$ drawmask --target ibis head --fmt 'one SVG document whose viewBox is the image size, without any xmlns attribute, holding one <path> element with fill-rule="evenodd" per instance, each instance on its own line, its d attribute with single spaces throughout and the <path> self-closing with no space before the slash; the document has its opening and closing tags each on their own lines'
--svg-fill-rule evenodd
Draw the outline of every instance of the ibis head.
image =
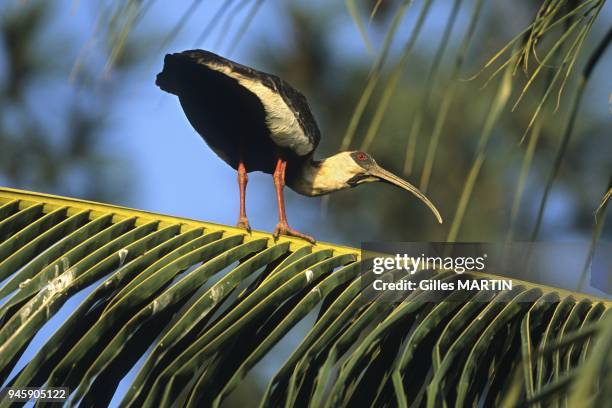
<svg viewBox="0 0 612 408">
<path fill-rule="evenodd" d="M 369 154 L 359 151 L 351 151 L 349 152 L 342 152 L 325 159 L 318 161 L 312 160 L 304 162 L 300 170 L 287 180 L 287 185 L 300 194 L 311 196 L 322 195 L 368 183 L 379 182 L 390 184 L 410 192 L 422 201 L 432 211 L 439 223 L 442 223 L 442 217 L 434 205 L 420 190 L 410 183 L 380 166 Z"/>
</svg>

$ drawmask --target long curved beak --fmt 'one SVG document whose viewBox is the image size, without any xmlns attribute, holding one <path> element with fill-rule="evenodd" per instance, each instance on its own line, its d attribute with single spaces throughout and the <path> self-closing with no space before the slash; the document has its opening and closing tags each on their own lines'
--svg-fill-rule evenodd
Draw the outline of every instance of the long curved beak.
<svg viewBox="0 0 612 408">
<path fill-rule="evenodd" d="M 443 222 L 442 218 L 439 212 L 432 202 L 417 188 L 408 182 L 388 171 L 377 165 L 368 171 L 371 176 L 377 177 L 381 181 L 389 183 L 411 192 L 413 194 L 428 206 L 432 212 L 433 212 L 439 223 Z"/>
</svg>

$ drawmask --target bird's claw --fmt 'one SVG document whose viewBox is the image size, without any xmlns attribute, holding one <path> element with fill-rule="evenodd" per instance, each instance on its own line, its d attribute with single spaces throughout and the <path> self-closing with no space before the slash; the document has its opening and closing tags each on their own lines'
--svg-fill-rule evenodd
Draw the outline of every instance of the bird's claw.
<svg viewBox="0 0 612 408">
<path fill-rule="evenodd" d="M 274 240 L 278 239 L 279 235 L 283 235 L 288 236 L 300 238 L 305 240 L 312 244 L 316 244 L 316 240 L 312 237 L 302 233 L 292 228 L 286 223 L 279 222 L 276 227 L 273 233 Z"/>
<path fill-rule="evenodd" d="M 253 232 L 252 231 L 250 224 L 247 217 L 239 217 L 238 221 L 236 225 L 238 228 L 242 228 L 246 230 L 249 233 Z"/>
</svg>

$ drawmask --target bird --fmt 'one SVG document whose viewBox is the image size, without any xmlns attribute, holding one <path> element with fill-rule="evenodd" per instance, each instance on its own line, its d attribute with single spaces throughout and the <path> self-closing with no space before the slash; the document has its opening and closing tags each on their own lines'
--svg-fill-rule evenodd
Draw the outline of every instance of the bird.
<svg viewBox="0 0 612 408">
<path fill-rule="evenodd" d="M 246 190 L 249 173 L 257 171 L 273 175 L 278 211 L 278 223 L 273 233 L 275 240 L 281 235 L 296 237 L 315 244 L 315 239 L 290 227 L 287 220 L 284 195 L 285 186 L 304 196 L 319 196 L 373 182 L 385 182 L 411 192 L 430 208 L 439 223 L 443 223 L 440 212 L 428 198 L 412 184 L 381 167 L 370 154 L 362 151 L 343 151 L 319 161 L 313 157 L 321 138 L 321 132 L 304 95 L 278 76 L 243 65 L 209 51 L 196 49 L 167 54 L 164 59 L 163 68 L 156 78 L 156 85 L 164 91 L 177 96 L 187 119 L 216 155 L 237 171 L 239 195 L 239 214 L 237 226 L 252 231 L 246 213 Z"/>
</svg>

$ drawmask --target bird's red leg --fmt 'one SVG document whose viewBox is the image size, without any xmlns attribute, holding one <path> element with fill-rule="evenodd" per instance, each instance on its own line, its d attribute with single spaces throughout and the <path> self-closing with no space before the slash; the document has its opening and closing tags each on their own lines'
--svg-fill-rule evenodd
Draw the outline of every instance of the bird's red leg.
<svg viewBox="0 0 612 408">
<path fill-rule="evenodd" d="M 285 209 L 283 188 L 285 184 L 285 171 L 287 162 L 281 158 L 278 158 L 273 176 L 276 192 L 276 196 L 278 205 L 279 221 L 273 234 L 276 239 L 281 234 L 301 238 L 309 242 L 314 244 L 316 241 L 311 237 L 293 229 L 288 224 Z"/>
<path fill-rule="evenodd" d="M 248 181 L 248 175 L 244 163 L 240 159 L 238 167 L 238 180 L 240 195 L 240 212 L 238 221 L 237 226 L 245 229 L 250 232 L 251 228 L 246 214 L 245 202 L 246 188 Z"/>
</svg>

